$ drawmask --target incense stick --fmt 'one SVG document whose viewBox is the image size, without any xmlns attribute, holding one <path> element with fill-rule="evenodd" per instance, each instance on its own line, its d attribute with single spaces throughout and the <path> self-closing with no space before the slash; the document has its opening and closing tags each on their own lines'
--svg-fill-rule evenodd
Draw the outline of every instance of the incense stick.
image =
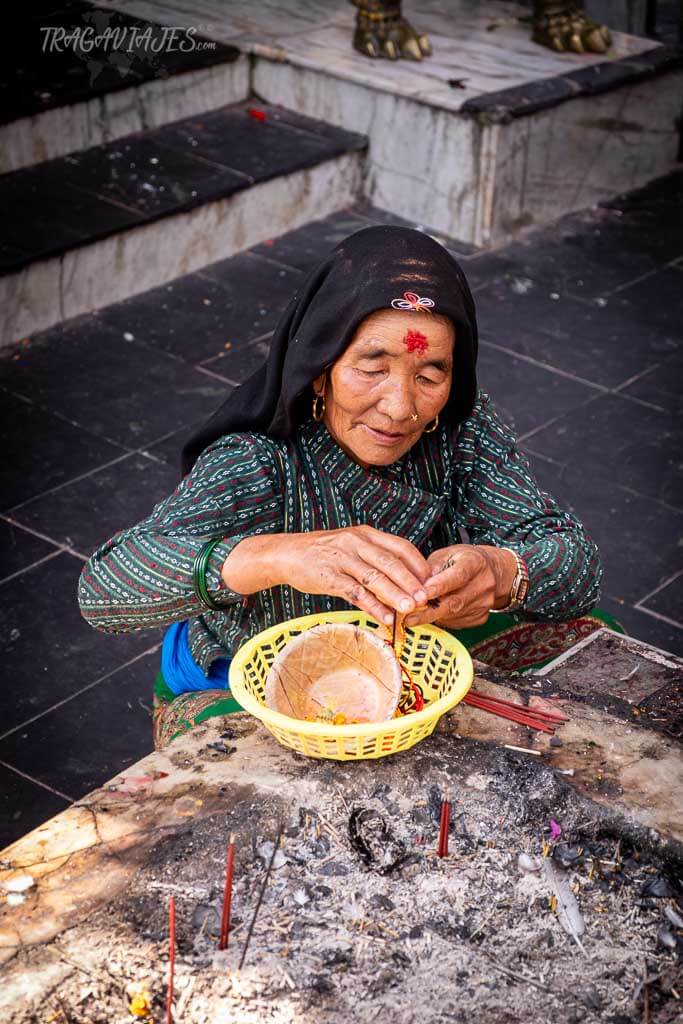
<svg viewBox="0 0 683 1024">
<path fill-rule="evenodd" d="M 531 713 L 536 717 L 551 721 L 562 722 L 570 720 L 566 715 L 558 711 L 535 707 L 534 708 L 511 701 L 496 697 L 483 694 L 471 689 L 466 696 L 475 698 L 516 710 Z"/>
<path fill-rule="evenodd" d="M 238 971 L 242 969 L 246 956 L 253 931 L 257 916 L 261 906 L 274 861 L 276 853 L 280 846 L 280 843 L 283 832 L 283 824 L 281 822 L 270 860 L 267 867 L 263 883 L 261 888 L 256 906 L 250 923 L 242 953 L 238 967 Z"/>
<path fill-rule="evenodd" d="M 448 838 L 450 823 L 450 803 L 447 798 L 441 801 L 441 813 L 438 846 L 437 854 L 440 858 L 448 855 Z"/>
<path fill-rule="evenodd" d="M 462 700 L 469 705 L 496 715 L 545 733 L 553 734 L 557 725 L 562 723 L 553 718 L 548 719 L 532 710 L 520 705 L 513 705 L 501 704 L 494 698 L 489 698 L 469 692 Z"/>
<path fill-rule="evenodd" d="M 230 921 L 235 845 L 235 835 L 231 832 L 227 850 L 226 871 L 220 931 L 219 946 L 219 950 L 223 950 L 228 948 L 228 941 Z"/>
<path fill-rule="evenodd" d="M 171 1024 L 172 1018 L 172 1007 L 174 991 L 174 977 L 175 955 L 176 935 L 175 912 L 175 897 L 170 895 L 169 902 L 169 974 L 168 989 L 166 1011 L 166 1024 Z"/>
</svg>

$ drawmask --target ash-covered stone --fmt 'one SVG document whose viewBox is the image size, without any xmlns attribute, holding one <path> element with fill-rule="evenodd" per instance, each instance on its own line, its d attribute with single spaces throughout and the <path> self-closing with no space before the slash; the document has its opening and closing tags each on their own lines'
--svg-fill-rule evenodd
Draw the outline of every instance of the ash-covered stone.
<svg viewBox="0 0 683 1024">
<path fill-rule="evenodd" d="M 237 753 L 209 763 L 200 790 L 192 773 L 198 752 L 221 736 L 218 727 L 178 741 L 180 761 L 190 763 L 179 779 L 158 786 L 169 812 L 159 826 L 147 806 L 131 803 L 113 823 L 118 829 L 148 813 L 153 842 L 136 851 L 137 833 L 96 871 L 117 869 L 136 856 L 128 881 L 106 907 L 90 908 L 61 931 L 57 942 L 27 945 L 16 955 L 17 984 L 43 986 L 41 999 L 22 1002 L 11 1024 L 38 1024 L 59 1017 L 61 1002 L 75 1024 L 113 1024 L 128 1019 L 126 993 L 144 978 L 153 996 L 153 1020 L 164 1020 L 168 968 L 168 899 L 176 897 L 177 942 L 175 1019 L 183 1024 L 368 1024 L 376 1020 L 402 1024 L 570 1024 L 634 1024 L 641 1021 L 646 990 L 651 1024 L 672 1024 L 680 1014 L 680 924 L 683 916 L 675 881 L 682 862 L 676 841 L 665 835 L 644 797 L 632 816 L 625 802 L 597 800 L 590 773 L 602 767 L 611 733 L 599 760 L 579 733 L 584 721 L 574 712 L 572 739 L 537 758 L 505 750 L 498 739 L 467 738 L 447 727 L 411 751 L 375 763 L 323 764 L 293 756 L 257 730 L 236 739 Z M 519 871 L 520 860 L 542 864 L 549 855 L 567 882 L 584 919 L 583 952 L 561 926 L 546 870 Z M 227 836 L 237 834 L 231 929 L 228 950 L 216 954 Z M 441 799 L 451 800 L 451 836 L 447 858 L 435 855 Z M 111 835 L 116 804 L 106 813 L 93 799 L 101 835 Z M 623 764 L 638 766 L 630 733 L 623 732 Z M 263 895 L 243 968 L 237 971 L 253 912 Z M 650 758 L 649 767 L 668 778 L 675 762 L 668 760 Z M 170 817 L 190 797 L 195 817 Z M 550 820 L 562 826 L 561 840 L 548 844 Z M 266 869 L 274 849 L 283 856 L 266 881 Z M 606 731 L 587 719 L 592 743 Z M 571 783 L 559 773 L 568 764 L 577 769 Z M 53 885 L 49 872 L 30 892 Z M 273 845 L 285 822 L 281 852 Z"/>
</svg>

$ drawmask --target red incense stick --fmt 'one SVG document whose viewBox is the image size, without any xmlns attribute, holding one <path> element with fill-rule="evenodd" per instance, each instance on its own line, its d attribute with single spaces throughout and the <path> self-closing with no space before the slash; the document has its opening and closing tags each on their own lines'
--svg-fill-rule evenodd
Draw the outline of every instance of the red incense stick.
<svg viewBox="0 0 683 1024">
<path fill-rule="evenodd" d="M 533 714 L 536 718 L 546 719 L 549 721 L 563 722 L 569 720 L 567 716 L 558 711 L 535 707 L 534 708 L 500 698 L 486 695 L 470 689 L 464 700 L 471 696 L 478 699 L 487 701 L 489 703 Z"/>
<path fill-rule="evenodd" d="M 473 707 L 496 714 L 497 716 L 548 734 L 553 734 L 555 730 L 554 726 L 548 724 L 540 721 L 530 716 L 523 716 L 505 709 L 495 710 L 491 709 L 488 705 L 472 702 L 468 702 Z"/>
<path fill-rule="evenodd" d="M 439 857 L 443 857 L 448 855 L 448 837 L 450 822 L 450 802 L 444 799 L 441 804 L 441 812 L 439 838 L 437 852 Z"/>
<path fill-rule="evenodd" d="M 567 716 L 554 711 L 547 711 L 541 708 L 531 708 L 517 703 L 483 695 L 471 690 L 463 699 L 464 702 L 499 716 L 504 717 L 546 732 L 552 732 L 556 726 L 568 720 Z"/>
<path fill-rule="evenodd" d="M 174 977 L 176 934 L 175 913 L 175 896 L 169 897 L 169 975 L 168 990 L 166 1012 L 166 1024 L 171 1024 L 172 1020 L 172 1009 L 174 990 Z"/>
<path fill-rule="evenodd" d="M 520 705 L 512 707 L 499 704 L 487 698 L 474 694 L 467 694 L 463 701 L 469 705 L 489 712 L 501 717 L 546 733 L 554 733 L 556 725 L 561 724 L 557 720 L 543 718 L 533 710 Z"/>
<path fill-rule="evenodd" d="M 226 871 L 219 942 L 219 950 L 223 950 L 228 948 L 228 941 L 230 921 L 235 845 L 235 838 L 234 833 L 230 833 L 227 852 Z"/>
</svg>

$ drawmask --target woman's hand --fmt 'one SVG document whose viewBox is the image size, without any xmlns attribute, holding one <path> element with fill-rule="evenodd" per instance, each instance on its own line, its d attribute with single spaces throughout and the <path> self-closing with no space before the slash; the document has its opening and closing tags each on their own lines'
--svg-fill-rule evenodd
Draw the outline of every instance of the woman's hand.
<svg viewBox="0 0 683 1024">
<path fill-rule="evenodd" d="M 431 622 L 450 628 L 465 628 L 486 623 L 490 610 L 506 607 L 517 570 L 516 560 L 510 551 L 490 546 L 457 545 L 434 551 L 427 560 L 432 574 L 425 584 L 429 604 L 406 617 L 405 625 L 410 626 Z"/>
<path fill-rule="evenodd" d="M 395 610 L 406 614 L 425 604 L 428 598 L 425 583 L 432 571 L 427 561 L 411 542 L 368 526 L 363 525 L 334 530 L 287 534 L 267 534 L 246 538 L 235 546 L 223 565 L 222 578 L 227 586 L 238 593 L 247 594 L 284 583 L 302 592 L 340 597 L 366 612 L 380 622 L 391 624 Z"/>
</svg>

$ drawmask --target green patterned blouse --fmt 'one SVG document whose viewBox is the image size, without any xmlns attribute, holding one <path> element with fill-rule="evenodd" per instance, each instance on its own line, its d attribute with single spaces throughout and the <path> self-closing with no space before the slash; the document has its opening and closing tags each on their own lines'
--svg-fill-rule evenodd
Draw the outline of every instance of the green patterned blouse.
<svg viewBox="0 0 683 1024">
<path fill-rule="evenodd" d="M 531 582 L 524 615 L 536 618 L 566 620 L 590 610 L 598 600 L 601 571 L 597 549 L 578 521 L 540 489 L 510 430 L 499 419 L 488 396 L 481 391 L 473 413 L 459 428 L 446 425 L 425 436 L 398 461 L 386 467 L 362 469 L 337 445 L 323 424 L 308 420 L 291 440 L 277 441 L 257 433 L 228 434 L 205 450 L 192 471 L 139 525 L 123 530 L 97 550 L 85 566 L 78 586 L 81 612 L 93 626 L 108 633 L 130 632 L 190 619 L 189 638 L 193 658 L 207 672 L 213 660 L 231 656 L 246 639 L 265 628 L 292 617 L 352 607 L 341 598 L 303 594 L 284 584 L 244 598 L 225 587 L 220 578 L 221 567 L 234 546 L 247 536 L 273 532 L 302 532 L 367 524 L 410 540 L 425 556 L 466 536 L 471 543 L 510 547 L 525 558 Z M 207 573 L 208 590 L 221 611 L 207 610 L 192 591 L 193 559 L 208 538 L 225 537 L 213 552 Z"/>
</svg>

